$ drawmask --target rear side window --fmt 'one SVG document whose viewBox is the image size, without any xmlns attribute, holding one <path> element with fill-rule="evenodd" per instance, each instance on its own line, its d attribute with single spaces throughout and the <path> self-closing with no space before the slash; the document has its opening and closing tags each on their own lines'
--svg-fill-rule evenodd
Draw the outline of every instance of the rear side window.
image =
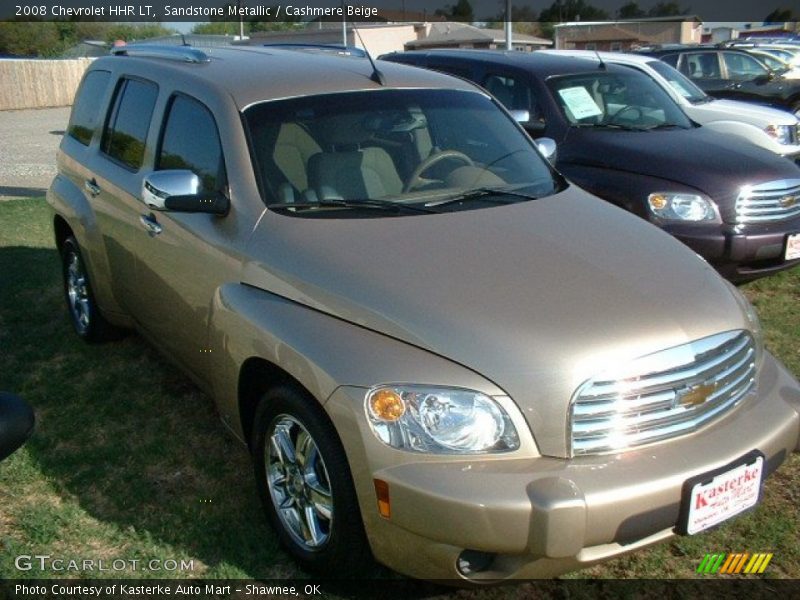
<svg viewBox="0 0 800 600">
<path fill-rule="evenodd" d="M 220 140 L 216 124 L 210 111 L 200 102 L 182 95 L 177 95 L 172 98 L 166 119 L 156 165 L 156 170 L 175 169 L 188 169 L 200 177 L 204 191 L 220 191 L 226 185 L 226 176 Z"/>
<path fill-rule="evenodd" d="M 67 131 L 70 136 L 85 145 L 89 145 L 96 129 L 101 119 L 101 104 L 110 80 L 110 71 L 96 70 L 88 73 L 84 79 L 77 94 Z"/>
<path fill-rule="evenodd" d="M 146 140 L 152 115 L 159 89 L 154 83 L 140 80 L 122 79 L 117 88 L 111 113 L 105 128 L 101 144 L 101 150 L 112 158 L 133 170 L 137 170 L 142 166 Z"/>
</svg>

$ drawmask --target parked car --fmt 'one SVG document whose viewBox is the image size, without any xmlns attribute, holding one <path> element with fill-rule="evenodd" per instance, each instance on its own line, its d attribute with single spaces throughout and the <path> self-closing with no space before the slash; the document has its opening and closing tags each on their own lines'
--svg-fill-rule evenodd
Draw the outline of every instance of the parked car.
<svg viewBox="0 0 800 600">
<path fill-rule="evenodd" d="M 777 76 L 786 79 L 800 79 L 800 68 L 792 64 L 791 58 L 778 56 L 766 49 L 757 48 L 744 48 L 747 52 L 759 60 Z"/>
<path fill-rule="evenodd" d="M 740 100 L 787 110 L 800 119 L 800 80 L 780 78 L 776 76 L 763 63 L 743 49 L 689 46 L 665 48 L 641 49 L 635 52 L 656 57 L 672 66 L 688 77 L 707 93 L 714 97 Z"/>
<path fill-rule="evenodd" d="M 750 280 L 800 264 L 800 253 L 796 250 L 800 234 L 800 171 L 796 165 L 754 145 L 732 144 L 727 136 L 697 126 L 653 79 L 627 66 L 546 54 L 465 50 L 393 53 L 384 60 L 418 65 L 462 76 L 487 88 L 508 108 L 517 111 L 532 136 L 545 136 L 557 142 L 557 167 L 565 176 L 583 188 L 663 228 L 695 250 L 732 281 Z"/>
<path fill-rule="evenodd" d="M 784 111 L 733 100 L 716 99 L 706 94 L 691 81 L 668 64 L 655 58 L 627 53 L 598 52 L 581 50 L 543 50 L 539 52 L 589 59 L 630 66 L 646 74 L 659 84 L 692 120 L 710 130 L 730 134 L 797 161 L 800 157 L 800 120 Z"/>
<path fill-rule="evenodd" d="M 287 551 L 306 568 L 338 577 L 368 573 L 368 556 L 410 576 L 466 583 L 556 575 L 683 533 L 696 534 L 756 505 L 764 478 L 800 445 L 800 384 L 764 349 L 757 317 L 745 298 L 690 250 L 659 230 L 568 183 L 548 164 L 516 121 L 483 89 L 446 75 L 388 63 L 373 69 L 370 60 L 273 49 L 121 48 L 88 66 L 58 156 L 58 173 L 47 195 L 62 261 L 68 314 L 79 337 L 98 342 L 121 326 L 134 326 L 215 398 L 223 422 L 252 451 L 256 481 L 267 517 Z"/>
</svg>

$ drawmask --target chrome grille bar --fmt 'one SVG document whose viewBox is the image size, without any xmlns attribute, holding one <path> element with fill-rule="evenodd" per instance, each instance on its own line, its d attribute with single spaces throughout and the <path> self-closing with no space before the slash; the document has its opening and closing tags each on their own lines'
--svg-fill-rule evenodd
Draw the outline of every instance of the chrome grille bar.
<svg viewBox="0 0 800 600">
<path fill-rule="evenodd" d="M 736 202 L 736 223 L 754 223 L 786 220 L 800 215 L 800 179 L 788 179 L 742 188 Z"/>
<path fill-rule="evenodd" d="M 571 406 L 571 442 L 573 455 L 605 453 L 622 450 L 671 438 L 694 431 L 735 406 L 755 385 L 756 349 L 754 340 L 748 332 L 739 330 L 716 335 L 655 354 L 633 362 L 632 373 L 625 370 L 625 378 L 614 380 L 604 377 L 589 381 L 580 387 Z M 664 371 L 635 372 L 640 365 L 664 364 Z"/>
</svg>

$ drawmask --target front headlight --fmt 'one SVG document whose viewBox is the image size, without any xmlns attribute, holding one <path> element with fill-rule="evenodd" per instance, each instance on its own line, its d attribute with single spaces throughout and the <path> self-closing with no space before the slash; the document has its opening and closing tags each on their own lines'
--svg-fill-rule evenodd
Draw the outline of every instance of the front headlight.
<svg viewBox="0 0 800 600">
<path fill-rule="evenodd" d="M 648 204 L 651 211 L 657 216 L 664 219 L 687 221 L 700 221 L 713 220 L 716 215 L 711 201 L 697 194 L 669 192 L 659 192 L 648 195 Z"/>
<path fill-rule="evenodd" d="M 365 410 L 372 430 L 381 441 L 394 448 L 419 452 L 446 454 L 476 454 L 511 451 L 519 448 L 519 436 L 508 415 L 496 401 L 481 393 L 463 389 L 410 385 L 385 385 L 370 389 L 365 398 Z"/>
<path fill-rule="evenodd" d="M 792 143 L 792 139 L 791 130 L 793 126 L 789 125 L 768 125 L 765 129 L 766 133 L 780 144 L 787 145 Z"/>
</svg>

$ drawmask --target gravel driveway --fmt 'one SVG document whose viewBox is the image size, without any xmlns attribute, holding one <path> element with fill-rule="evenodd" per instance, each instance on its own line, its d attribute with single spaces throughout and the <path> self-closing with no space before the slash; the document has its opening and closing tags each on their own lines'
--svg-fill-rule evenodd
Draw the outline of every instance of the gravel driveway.
<svg viewBox="0 0 800 600">
<path fill-rule="evenodd" d="M 0 111 L 0 200 L 22 197 L 32 197 L 44 195 L 56 173 L 56 151 L 68 122 L 70 107 L 48 109 Z"/>
</svg>

